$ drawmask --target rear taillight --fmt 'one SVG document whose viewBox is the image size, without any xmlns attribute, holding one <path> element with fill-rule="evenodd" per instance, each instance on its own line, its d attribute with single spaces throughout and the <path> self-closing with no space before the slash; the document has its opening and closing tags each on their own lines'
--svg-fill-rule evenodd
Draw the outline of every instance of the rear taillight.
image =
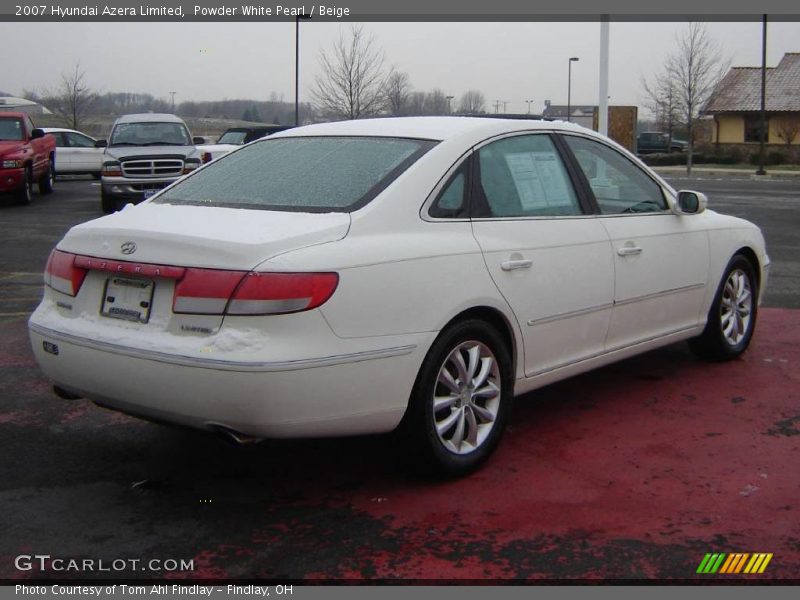
<svg viewBox="0 0 800 600">
<path fill-rule="evenodd" d="M 58 291 L 71 296 L 76 296 L 88 271 L 75 265 L 76 255 L 54 249 L 51 253 L 46 266 L 44 278 L 46 285 Z"/>
<path fill-rule="evenodd" d="M 207 151 L 202 153 L 202 163 L 205 164 L 211 161 L 212 159 L 212 154 Z"/>
<path fill-rule="evenodd" d="M 188 268 L 184 277 L 176 284 L 172 310 L 177 313 L 205 314 L 254 315 L 283 314 L 308 310 L 318 307 L 330 298 L 338 284 L 338 275 L 334 273 L 263 273 L 239 271 L 226 271 Z"/>
</svg>

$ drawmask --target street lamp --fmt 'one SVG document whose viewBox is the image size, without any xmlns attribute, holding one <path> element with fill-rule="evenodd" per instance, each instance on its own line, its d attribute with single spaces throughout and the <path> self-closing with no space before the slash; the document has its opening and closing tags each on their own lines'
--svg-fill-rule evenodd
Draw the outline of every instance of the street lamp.
<svg viewBox="0 0 800 600">
<path fill-rule="evenodd" d="M 299 126 L 299 21 L 312 19 L 310 14 L 300 14 L 295 17 L 296 23 L 296 62 L 295 85 L 295 126 Z"/>
<path fill-rule="evenodd" d="M 567 117 L 567 121 L 571 121 L 571 68 L 572 62 L 578 62 L 580 58 L 576 57 L 570 57 L 568 64 L 568 80 Z"/>
<path fill-rule="evenodd" d="M 446 97 L 447 105 L 447 110 L 448 114 L 451 114 L 451 100 L 455 97 L 451 95 L 447 95 Z"/>
<path fill-rule="evenodd" d="M 527 112 L 527 114 L 531 114 L 531 104 L 535 101 L 532 99 L 530 100 L 525 100 L 526 103 L 528 107 Z"/>
</svg>

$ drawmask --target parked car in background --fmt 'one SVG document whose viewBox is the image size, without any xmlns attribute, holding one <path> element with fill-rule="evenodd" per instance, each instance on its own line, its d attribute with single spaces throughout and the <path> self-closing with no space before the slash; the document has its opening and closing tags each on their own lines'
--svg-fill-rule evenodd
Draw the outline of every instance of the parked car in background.
<svg viewBox="0 0 800 600">
<path fill-rule="evenodd" d="M 661 132 L 642 132 L 637 137 L 637 150 L 638 154 L 660 153 L 685 152 L 688 146 L 687 142 L 673 138 L 671 140 L 668 134 Z"/>
<path fill-rule="evenodd" d="M 370 119 L 305 126 L 259 140 L 203 167 L 139 206 L 73 227 L 52 253 L 46 268 L 44 298 L 29 321 L 31 343 L 40 366 L 63 397 L 87 397 L 101 405 L 140 416 L 217 432 L 243 442 L 269 437 L 341 436 L 402 430 L 421 464 L 450 475 L 468 473 L 491 454 L 504 431 L 513 397 L 588 370 L 685 339 L 699 356 L 721 361 L 742 355 L 751 340 L 770 262 L 760 230 L 748 221 L 706 210 L 706 196 L 696 191 L 677 191 L 617 143 L 572 123 L 460 117 Z"/>
<path fill-rule="evenodd" d="M 203 163 L 209 162 L 243 145 L 260 138 L 293 128 L 290 126 L 271 125 L 267 126 L 237 127 L 231 128 L 225 131 L 220 137 L 216 144 L 206 144 L 197 146 L 200 151 Z"/>
<path fill-rule="evenodd" d="M 0 112 L 0 193 L 7 192 L 14 194 L 17 200 L 22 203 L 32 202 L 33 185 L 36 181 L 40 194 L 47 194 L 53 192 L 55 172 L 54 166 L 56 143 L 54 138 L 35 126 L 29 115 L 23 112 Z"/>
<path fill-rule="evenodd" d="M 104 149 L 95 147 L 96 139 L 76 130 L 60 128 L 42 128 L 45 132 L 52 135 L 56 139 L 55 170 L 55 176 L 69 174 L 90 174 L 96 178 L 100 179 Z"/>
<path fill-rule="evenodd" d="M 167 114 L 146 113 L 121 116 L 114 122 L 109 139 L 96 141 L 96 147 L 105 148 L 101 173 L 101 204 L 103 212 L 108 213 L 115 211 L 125 204 L 141 202 L 201 165 L 200 155 L 195 146 L 202 139 L 193 139 L 184 121 L 175 115 Z"/>
</svg>

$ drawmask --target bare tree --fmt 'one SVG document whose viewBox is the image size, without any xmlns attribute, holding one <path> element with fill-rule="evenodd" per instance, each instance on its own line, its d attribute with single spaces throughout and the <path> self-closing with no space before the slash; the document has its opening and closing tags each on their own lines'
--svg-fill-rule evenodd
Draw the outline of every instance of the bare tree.
<svg viewBox="0 0 800 600">
<path fill-rule="evenodd" d="M 383 51 L 377 48 L 373 36 L 367 36 L 362 26 L 352 26 L 348 40 L 340 33 L 339 39 L 329 51 L 321 51 L 319 58 L 321 75 L 317 76 L 312 93 L 317 110 L 324 115 L 336 118 L 354 119 L 375 115 L 381 112 L 386 106 L 386 83 L 388 74 L 384 65 L 385 59 Z"/>
<path fill-rule="evenodd" d="M 800 132 L 800 117 L 785 116 L 778 119 L 776 123 L 777 136 L 784 141 L 788 147 L 791 145 Z"/>
<path fill-rule="evenodd" d="M 672 141 L 675 128 L 680 123 L 680 116 L 678 108 L 678 100 L 679 94 L 675 82 L 667 71 L 657 74 L 650 82 L 646 78 L 642 78 L 642 85 L 645 95 L 644 104 L 653 114 L 657 129 L 667 132 L 670 146 Z"/>
<path fill-rule="evenodd" d="M 97 99 L 97 94 L 91 90 L 85 81 L 85 73 L 77 62 L 72 70 L 62 74 L 60 87 L 50 96 L 51 108 L 56 115 L 62 119 L 69 128 L 80 129 Z"/>
<path fill-rule="evenodd" d="M 437 88 L 427 93 L 425 99 L 425 114 L 432 115 L 445 115 L 449 114 L 449 108 L 447 96 L 442 90 Z"/>
<path fill-rule="evenodd" d="M 388 77 L 386 89 L 388 110 L 393 115 L 397 116 L 407 114 L 409 107 L 409 101 L 411 92 L 411 88 L 408 73 L 395 71 Z"/>
<path fill-rule="evenodd" d="M 485 113 L 485 97 L 479 90 L 469 90 L 461 96 L 460 103 L 459 112 L 468 115 L 481 114 Z"/>
<path fill-rule="evenodd" d="M 687 158 L 687 175 L 691 175 L 694 143 L 695 124 L 700 112 L 711 98 L 714 91 L 729 67 L 730 61 L 724 58 L 719 44 L 710 37 L 703 23 L 692 22 L 684 33 L 676 37 L 677 49 L 667 60 L 666 73 L 677 92 L 677 106 L 681 120 L 686 128 L 688 137 Z"/>
</svg>

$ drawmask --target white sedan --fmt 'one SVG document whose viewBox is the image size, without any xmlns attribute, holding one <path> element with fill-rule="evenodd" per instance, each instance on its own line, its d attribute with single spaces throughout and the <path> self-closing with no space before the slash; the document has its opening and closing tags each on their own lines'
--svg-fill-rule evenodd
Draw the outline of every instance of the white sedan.
<svg viewBox="0 0 800 600">
<path fill-rule="evenodd" d="M 467 473 L 487 458 L 501 438 L 513 397 L 587 370 L 685 339 L 701 357 L 717 360 L 740 356 L 751 340 L 770 264 L 761 232 L 753 223 L 707 210 L 702 193 L 675 190 L 620 146 L 582 127 L 562 122 L 439 117 L 365 120 L 314 125 L 282 132 L 209 163 L 144 203 L 72 228 L 53 252 L 47 264 L 45 297 L 30 319 L 30 338 L 39 363 L 61 397 L 86 397 L 103 406 L 147 418 L 216 431 L 245 442 L 268 437 L 338 436 L 404 430 L 411 450 L 428 466 L 450 475 Z"/>
<path fill-rule="evenodd" d="M 60 128 L 42 128 L 45 133 L 51 134 L 56 138 L 55 175 L 74 174 L 90 174 L 99 179 L 102 166 L 104 149 L 95 147 L 96 139 L 76 130 Z"/>
</svg>

